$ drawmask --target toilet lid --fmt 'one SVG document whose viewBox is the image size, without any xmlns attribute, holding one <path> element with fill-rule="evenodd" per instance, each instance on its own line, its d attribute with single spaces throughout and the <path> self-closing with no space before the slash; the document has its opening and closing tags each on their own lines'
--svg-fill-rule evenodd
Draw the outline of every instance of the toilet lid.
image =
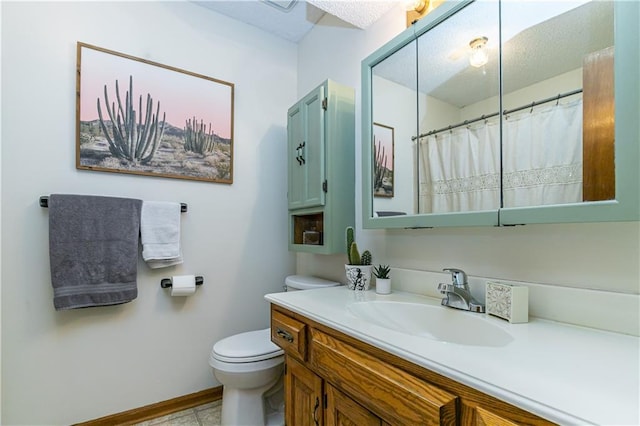
<svg viewBox="0 0 640 426">
<path fill-rule="evenodd" d="M 283 354 L 283 350 L 281 349 L 270 340 L 270 328 L 261 330 L 246 332 L 227 337 L 217 342 L 213 347 L 212 355 L 218 360 L 237 363 L 258 361 L 275 357 Z"/>
<path fill-rule="evenodd" d="M 332 281 L 312 276 L 298 275 L 292 275 L 285 278 L 285 285 L 294 289 L 303 290 L 337 286 L 342 285 L 338 282 Z"/>
</svg>

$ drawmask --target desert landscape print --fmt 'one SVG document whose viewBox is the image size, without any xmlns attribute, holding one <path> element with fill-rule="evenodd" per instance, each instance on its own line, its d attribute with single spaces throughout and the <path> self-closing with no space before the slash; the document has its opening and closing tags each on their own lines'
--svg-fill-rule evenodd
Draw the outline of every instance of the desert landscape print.
<svg viewBox="0 0 640 426">
<path fill-rule="evenodd" d="M 77 150 L 76 166 L 80 169 L 138 174 L 226 183 L 233 183 L 233 84 L 131 56 L 78 42 Z"/>
</svg>

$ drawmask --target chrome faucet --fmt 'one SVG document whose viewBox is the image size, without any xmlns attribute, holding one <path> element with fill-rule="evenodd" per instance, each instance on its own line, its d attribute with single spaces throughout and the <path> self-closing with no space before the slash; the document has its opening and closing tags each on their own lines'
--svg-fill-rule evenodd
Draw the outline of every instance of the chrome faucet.
<svg viewBox="0 0 640 426">
<path fill-rule="evenodd" d="M 445 306 L 468 311 L 483 313 L 485 312 L 485 305 L 479 302 L 471 295 L 468 284 L 466 273 L 460 269 L 450 268 L 446 268 L 442 271 L 447 271 L 451 273 L 452 277 L 452 284 L 439 283 L 438 290 L 445 296 L 442 300 L 441 304 Z"/>
</svg>

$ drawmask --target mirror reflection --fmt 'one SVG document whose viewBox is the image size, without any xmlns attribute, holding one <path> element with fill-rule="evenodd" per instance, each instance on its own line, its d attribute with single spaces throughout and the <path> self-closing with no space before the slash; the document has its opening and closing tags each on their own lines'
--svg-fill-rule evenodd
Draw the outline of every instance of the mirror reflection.
<svg viewBox="0 0 640 426">
<path fill-rule="evenodd" d="M 374 216 L 383 216 L 411 214 L 416 213 L 415 188 L 416 179 L 411 141 L 418 128 L 417 54 L 416 50 L 417 42 L 414 40 L 372 68 L 372 111 L 373 125 L 372 129 L 373 141 L 373 212 Z M 390 133 L 393 137 L 392 152 L 387 149 L 383 153 L 384 140 Z M 392 164 L 388 159 L 393 159 Z"/>
<path fill-rule="evenodd" d="M 418 184 L 417 188 L 418 206 L 417 213 L 439 213 L 496 210 L 500 207 L 500 137 L 499 114 L 490 114 L 499 111 L 499 13 L 498 2 L 475 2 L 418 38 L 419 91 L 425 98 L 419 103 L 420 133 L 415 139 L 418 173 Z"/>
<path fill-rule="evenodd" d="M 614 112 L 613 73 L 613 3 L 606 1 L 570 2 L 504 2 L 502 7 L 503 63 L 503 187 L 504 207 L 517 207 L 573 203 L 614 198 L 613 131 Z"/>
<path fill-rule="evenodd" d="M 490 2 L 476 1 L 463 8 L 372 68 L 371 97 L 374 144 L 381 142 L 376 137 L 376 127 L 393 130 L 393 148 L 373 148 L 374 193 L 372 211 L 377 216 L 497 210 L 501 207 L 521 207 L 614 199 L 613 20 L 613 1 L 524 2 L 520 1 Z"/>
</svg>

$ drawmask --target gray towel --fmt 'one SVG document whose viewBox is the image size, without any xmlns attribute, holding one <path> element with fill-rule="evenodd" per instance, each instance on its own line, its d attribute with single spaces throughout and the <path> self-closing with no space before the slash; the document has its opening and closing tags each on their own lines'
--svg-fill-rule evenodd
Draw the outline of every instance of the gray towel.
<svg viewBox="0 0 640 426">
<path fill-rule="evenodd" d="M 51 279 L 54 292 L 54 305 L 56 310 L 61 310 L 126 303 L 137 297 L 137 263 L 140 216 L 142 201 L 133 199 L 93 196 L 52 194 L 49 198 L 49 235 Z"/>
</svg>

